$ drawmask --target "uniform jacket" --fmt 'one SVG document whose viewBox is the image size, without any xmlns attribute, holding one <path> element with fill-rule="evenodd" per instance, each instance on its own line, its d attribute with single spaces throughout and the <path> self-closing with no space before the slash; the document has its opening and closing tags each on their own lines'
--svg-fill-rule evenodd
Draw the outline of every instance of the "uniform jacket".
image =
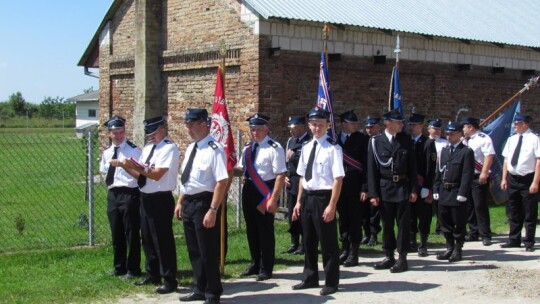
<svg viewBox="0 0 540 304">
<path fill-rule="evenodd" d="M 454 152 L 450 156 L 450 146 L 444 148 L 441 152 L 441 158 L 436 171 L 433 192 L 439 194 L 439 204 L 446 206 L 458 206 L 461 204 L 466 204 L 466 202 L 460 202 L 456 199 L 458 195 L 468 197 L 474 177 L 474 154 L 473 150 L 461 143 L 456 148 Z"/>
<path fill-rule="evenodd" d="M 418 194 L 422 188 L 432 189 L 435 173 L 435 164 L 436 166 L 437 153 L 435 145 L 435 141 L 431 139 L 425 135 L 421 135 L 414 145 L 415 149 L 415 153 L 417 166 L 418 180 Z"/>
<path fill-rule="evenodd" d="M 303 145 L 308 142 L 312 139 L 312 135 L 308 133 L 302 138 L 297 143 L 296 138 L 292 137 L 291 136 L 287 142 L 286 150 L 292 150 L 294 153 L 287 162 L 287 176 L 289 177 L 289 181 L 291 185 L 287 190 L 290 193 L 294 195 L 298 194 L 299 181 L 300 177 L 296 172 L 298 165 L 302 148 Z"/>
<path fill-rule="evenodd" d="M 343 153 L 349 156 L 362 164 L 362 170 L 358 170 L 345 162 L 343 162 L 345 173 L 346 174 L 343 182 L 342 193 L 349 193 L 354 192 L 359 193 L 360 191 L 367 192 L 367 147 L 369 140 L 369 136 L 366 135 L 357 131 L 358 132 L 351 133 L 344 144 L 341 139 L 342 138 L 341 133 L 338 137 L 338 144 L 342 147 Z"/>
<path fill-rule="evenodd" d="M 416 160 L 414 152 L 414 144 L 410 136 L 399 132 L 395 137 L 393 145 L 384 133 L 371 137 L 368 146 L 368 158 L 367 162 L 368 168 L 368 197 L 377 197 L 386 202 L 400 202 L 408 200 L 409 194 L 417 191 L 417 171 Z M 395 175 L 400 176 L 400 181 L 394 182 L 391 177 Z"/>
</svg>

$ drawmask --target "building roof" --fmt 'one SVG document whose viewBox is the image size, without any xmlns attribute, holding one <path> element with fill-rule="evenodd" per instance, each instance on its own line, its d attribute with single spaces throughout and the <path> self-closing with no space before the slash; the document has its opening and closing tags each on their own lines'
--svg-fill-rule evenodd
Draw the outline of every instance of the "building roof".
<svg viewBox="0 0 540 304">
<path fill-rule="evenodd" d="M 540 19 L 537 14 L 540 10 L 540 1 L 534 0 L 509 1 L 503 0 L 331 0 L 244 0 L 255 12 L 265 19 L 278 18 L 300 20 L 366 27 L 371 28 L 467 40 L 540 48 Z"/>
<path fill-rule="evenodd" d="M 85 102 L 98 101 L 99 99 L 99 91 L 97 90 L 91 92 L 75 96 L 67 99 L 67 101 L 74 102 Z"/>
</svg>

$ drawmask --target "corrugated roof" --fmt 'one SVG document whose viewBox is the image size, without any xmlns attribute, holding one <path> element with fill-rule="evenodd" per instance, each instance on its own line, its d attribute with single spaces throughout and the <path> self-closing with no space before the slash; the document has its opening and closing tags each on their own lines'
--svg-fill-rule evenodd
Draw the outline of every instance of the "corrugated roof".
<svg viewBox="0 0 540 304">
<path fill-rule="evenodd" d="M 256 12 L 266 19 L 273 18 L 281 18 L 349 25 L 452 38 L 540 48 L 540 0 L 522 0 L 518 1 L 502 0 L 245 0 Z"/>
<path fill-rule="evenodd" d="M 76 102 L 85 101 L 97 101 L 99 98 L 99 91 L 97 90 L 94 91 L 75 96 L 67 99 L 67 101 L 72 101 Z"/>
</svg>

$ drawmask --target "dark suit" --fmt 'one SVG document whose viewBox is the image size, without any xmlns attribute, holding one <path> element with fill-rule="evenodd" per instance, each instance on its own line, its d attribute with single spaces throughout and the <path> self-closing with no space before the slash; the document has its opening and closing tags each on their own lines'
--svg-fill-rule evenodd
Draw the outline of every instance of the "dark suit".
<svg viewBox="0 0 540 304">
<path fill-rule="evenodd" d="M 369 204 L 364 202 L 360 202 L 360 192 L 367 192 L 366 168 L 367 158 L 367 145 L 370 137 L 360 132 L 355 132 L 350 134 L 345 143 L 342 140 L 341 132 L 338 138 L 338 143 L 342 148 L 344 156 L 344 165 L 345 175 L 340 196 L 337 205 L 337 209 L 339 216 L 339 227 L 340 239 L 343 243 L 343 251 L 349 250 L 349 244 L 353 250 L 357 249 L 360 243 L 362 237 L 361 222 L 362 215 L 361 210 L 362 204 Z M 345 161 L 345 154 L 361 164 L 361 170 L 352 166 Z"/>
<path fill-rule="evenodd" d="M 431 201 L 427 202 L 421 196 L 422 187 L 431 190 L 435 174 L 435 169 L 437 154 L 434 140 L 422 134 L 415 143 L 414 146 L 417 168 L 418 192 L 417 190 L 418 197 L 415 203 L 411 204 L 411 241 L 416 245 L 416 233 L 420 232 L 421 236 L 420 248 L 426 248 L 428 236 L 430 232 L 431 223 L 433 214 Z"/>
<path fill-rule="evenodd" d="M 452 243 L 455 241 L 462 244 L 465 240 L 467 217 L 467 202 L 458 202 L 457 195 L 467 197 L 470 191 L 474 175 L 474 154 L 472 150 L 460 142 L 453 153 L 450 153 L 451 147 L 445 147 L 441 152 L 441 158 L 436 173 L 434 185 L 434 192 L 439 194 L 438 218 L 441 225 L 441 230 L 448 242 Z"/>
<path fill-rule="evenodd" d="M 387 251 L 387 256 L 397 248 L 399 253 L 406 254 L 409 249 L 410 211 L 409 194 L 417 191 L 417 169 L 413 142 L 409 135 L 399 133 L 395 136 L 393 144 L 390 142 L 385 133 L 372 137 L 368 146 L 368 157 L 367 161 L 368 169 L 368 195 L 370 198 L 379 197 L 381 218 L 383 222 L 383 249 Z M 398 227 L 398 236 L 397 241 L 394 232 L 394 223 L 396 220 Z"/>
</svg>

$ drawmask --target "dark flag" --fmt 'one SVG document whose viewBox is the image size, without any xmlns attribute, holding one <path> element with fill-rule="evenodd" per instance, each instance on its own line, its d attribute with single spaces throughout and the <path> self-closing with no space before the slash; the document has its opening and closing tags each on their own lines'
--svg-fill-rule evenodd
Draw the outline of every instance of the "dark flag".
<svg viewBox="0 0 540 304">
<path fill-rule="evenodd" d="M 329 112 L 330 112 L 330 128 L 327 134 L 335 141 L 337 141 L 337 133 L 334 119 L 333 102 L 329 82 L 327 66 L 326 57 L 324 52 L 321 53 L 320 72 L 319 81 L 317 102 L 317 106 Z"/>
</svg>

